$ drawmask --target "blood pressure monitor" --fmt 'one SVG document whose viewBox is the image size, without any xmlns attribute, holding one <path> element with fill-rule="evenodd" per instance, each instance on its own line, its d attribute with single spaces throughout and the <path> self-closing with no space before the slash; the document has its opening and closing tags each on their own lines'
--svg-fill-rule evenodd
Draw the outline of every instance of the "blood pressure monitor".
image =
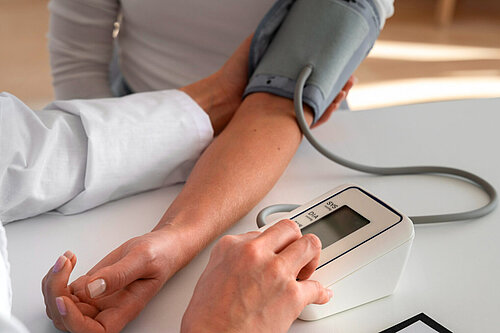
<svg viewBox="0 0 500 333">
<path fill-rule="evenodd" d="M 261 228 L 263 230 L 283 219 L 291 219 L 301 228 L 303 234 L 312 233 L 319 237 L 322 243 L 322 248 L 319 265 L 311 277 L 312 280 L 317 280 L 324 286 L 333 290 L 335 296 L 325 305 L 308 305 L 298 317 L 303 320 L 316 320 L 392 294 L 397 286 L 401 274 L 408 258 L 414 236 L 413 224 L 410 219 L 358 185 L 343 185 L 299 207 Z"/>
</svg>

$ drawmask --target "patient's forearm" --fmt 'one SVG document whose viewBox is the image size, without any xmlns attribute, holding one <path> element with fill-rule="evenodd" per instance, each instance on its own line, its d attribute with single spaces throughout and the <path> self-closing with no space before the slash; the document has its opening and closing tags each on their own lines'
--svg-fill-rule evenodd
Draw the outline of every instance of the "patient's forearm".
<svg viewBox="0 0 500 333">
<path fill-rule="evenodd" d="M 261 93 L 247 97 L 229 124 L 205 151 L 193 170 L 182 191 L 169 208 L 155 230 L 175 228 L 181 230 L 182 244 L 187 244 L 181 252 L 180 265 L 184 265 L 212 240 L 227 228 L 240 219 L 254 207 L 273 186 L 285 169 L 293 156 L 301 140 L 301 134 L 295 119 L 292 100 Z M 306 111 L 306 118 L 311 122 L 312 114 Z"/>
</svg>

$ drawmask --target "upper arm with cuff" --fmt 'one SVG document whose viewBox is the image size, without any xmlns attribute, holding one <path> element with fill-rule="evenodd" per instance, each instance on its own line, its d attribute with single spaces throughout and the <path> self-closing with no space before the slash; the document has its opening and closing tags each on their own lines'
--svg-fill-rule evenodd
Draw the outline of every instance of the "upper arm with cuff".
<svg viewBox="0 0 500 333">
<path fill-rule="evenodd" d="M 48 38 L 54 89 L 57 99 L 89 98 L 112 97 L 109 83 L 108 72 L 113 50 L 113 40 L 112 35 L 114 23 L 118 18 L 119 8 L 119 0 L 51 0 L 49 4 L 50 18 L 50 24 Z"/>
<path fill-rule="evenodd" d="M 250 80 L 245 90 L 244 96 L 257 92 L 266 92 L 292 99 L 296 91 L 299 75 L 306 66 L 312 68 L 312 73 L 305 83 L 302 98 L 314 111 L 314 122 L 318 121 L 357 67 L 367 55 L 374 43 L 380 30 L 381 23 L 385 18 L 375 3 L 383 0 L 362 0 L 354 1 L 332 0 L 279 0 L 264 18 L 255 32 L 250 50 L 249 63 Z"/>
</svg>

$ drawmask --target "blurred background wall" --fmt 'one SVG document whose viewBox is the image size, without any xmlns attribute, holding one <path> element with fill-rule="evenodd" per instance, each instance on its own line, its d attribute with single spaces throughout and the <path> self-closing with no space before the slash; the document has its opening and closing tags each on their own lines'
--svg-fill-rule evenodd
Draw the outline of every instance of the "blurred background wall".
<svg viewBox="0 0 500 333">
<path fill-rule="evenodd" d="M 396 14 L 388 21 L 370 56 L 356 72 L 359 81 L 350 94 L 349 101 L 353 109 L 359 109 L 438 100 L 484 97 L 500 97 L 500 0 L 396 0 Z M 41 108 L 53 99 L 46 38 L 49 17 L 47 7 L 48 0 L 0 0 L 0 91 L 7 91 L 17 96 L 33 108 Z"/>
</svg>

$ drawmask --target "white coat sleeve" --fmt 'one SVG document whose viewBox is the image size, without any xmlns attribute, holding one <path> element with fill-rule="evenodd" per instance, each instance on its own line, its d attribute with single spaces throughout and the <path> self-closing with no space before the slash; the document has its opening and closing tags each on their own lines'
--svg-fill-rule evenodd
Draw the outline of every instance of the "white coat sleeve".
<svg viewBox="0 0 500 333">
<path fill-rule="evenodd" d="M 113 50 L 113 41 L 112 34 L 120 9 L 119 0 L 51 0 L 49 4 L 50 18 L 48 41 L 54 89 L 57 99 L 93 98 L 112 97 L 109 81 L 109 65 L 111 61 Z"/>
<path fill-rule="evenodd" d="M 41 111 L 32 111 L 16 97 L 6 93 L 0 94 L 0 220 L 4 223 L 26 218 L 53 210 L 66 214 L 75 214 L 113 200 L 141 192 L 185 181 L 200 155 L 213 138 L 213 132 L 208 115 L 186 94 L 177 90 L 164 91 L 135 94 L 119 98 L 87 100 L 56 101 Z"/>
<path fill-rule="evenodd" d="M 19 333 L 28 333 L 27 329 L 11 314 L 12 302 L 12 292 L 10 276 L 10 268 L 7 253 L 7 241 L 4 228 L 0 222 L 0 332 Z"/>
</svg>

